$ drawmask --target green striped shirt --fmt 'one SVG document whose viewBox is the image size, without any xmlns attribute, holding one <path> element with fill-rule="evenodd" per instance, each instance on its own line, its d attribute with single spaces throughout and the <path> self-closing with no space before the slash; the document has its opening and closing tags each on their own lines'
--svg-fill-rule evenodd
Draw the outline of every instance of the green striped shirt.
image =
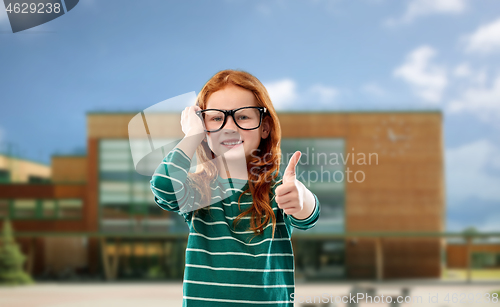
<svg viewBox="0 0 500 307">
<path fill-rule="evenodd" d="M 241 197 L 241 212 L 238 206 L 238 198 L 248 187 L 247 180 L 231 178 L 232 184 L 243 188 L 232 188 L 229 179 L 218 178 L 211 183 L 212 195 L 211 205 L 203 209 L 191 220 L 193 212 L 185 209 L 199 204 L 201 198 L 198 191 L 187 185 L 187 175 L 191 165 L 191 160 L 180 148 L 174 148 L 163 160 L 150 181 L 156 203 L 163 209 L 176 212 L 184 217 L 189 229 L 183 285 L 183 306 L 223 307 L 230 306 L 293 306 L 291 294 L 294 293 L 294 259 L 291 238 L 293 228 L 305 230 L 314 226 L 319 218 L 320 206 L 316 195 L 314 195 L 316 203 L 314 211 L 307 219 L 300 220 L 286 214 L 277 205 L 274 199 L 275 188 L 283 181 L 280 174 L 272 184 L 271 204 L 277 220 L 275 236 L 272 240 L 272 222 L 265 226 L 263 235 L 256 236 L 248 229 L 250 225 L 250 215 L 246 215 L 234 228 L 232 222 L 240 213 L 252 206 L 252 195 L 248 192 Z"/>
</svg>

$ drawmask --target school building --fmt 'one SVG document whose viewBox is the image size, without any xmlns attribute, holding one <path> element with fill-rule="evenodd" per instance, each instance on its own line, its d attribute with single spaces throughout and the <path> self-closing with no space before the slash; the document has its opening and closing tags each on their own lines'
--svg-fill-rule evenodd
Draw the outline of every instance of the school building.
<svg viewBox="0 0 500 307">
<path fill-rule="evenodd" d="M 445 209 L 443 127 L 441 111 L 422 111 L 278 112 L 282 131 L 282 172 L 294 151 L 299 150 L 303 153 L 298 166 L 298 179 L 317 195 L 321 203 L 321 216 L 316 226 L 306 231 L 294 230 L 293 243 L 296 260 L 296 275 L 307 279 L 440 278 L 445 255 L 445 240 L 437 235 L 408 237 L 408 233 L 425 233 L 438 234 L 444 231 Z M 102 274 L 109 279 L 134 279 L 182 278 L 188 227 L 179 215 L 161 209 L 154 203 L 149 184 L 150 177 L 137 171 L 139 159 L 155 152 L 156 159 L 147 162 L 154 167 L 165 154 L 164 144 L 179 141 L 183 136 L 180 123 L 180 113 L 163 113 L 147 119 L 143 113 L 87 113 L 87 154 L 82 156 L 53 156 L 51 163 L 42 173 L 37 166 L 30 166 L 34 177 L 51 179 L 29 182 L 29 171 L 10 167 L 0 158 L 0 172 L 4 179 L 0 186 L 0 217 L 8 216 L 13 223 L 17 239 L 28 258 L 26 267 L 35 276 L 49 276 L 71 272 L 78 274 Z M 129 136 L 138 131 L 129 131 L 129 122 L 144 122 L 141 132 L 149 137 L 146 146 L 130 142 Z M 17 172 L 24 172 L 23 180 L 11 180 Z M 155 125 L 163 128 L 152 131 Z M 15 159 L 5 156 L 4 161 Z"/>
</svg>

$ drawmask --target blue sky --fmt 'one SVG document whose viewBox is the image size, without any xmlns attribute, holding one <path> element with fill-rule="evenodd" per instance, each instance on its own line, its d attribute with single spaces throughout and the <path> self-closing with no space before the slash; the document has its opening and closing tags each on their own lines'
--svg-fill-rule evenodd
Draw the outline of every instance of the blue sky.
<svg viewBox="0 0 500 307">
<path fill-rule="evenodd" d="M 459 230 L 472 224 L 483 230 L 500 230 L 500 89 L 500 2 L 496 0 L 379 0 L 241 1 L 82 0 L 69 14 L 40 26 L 13 35 L 5 11 L 0 11 L 0 104 L 0 150 L 12 144 L 14 152 L 27 158 L 49 163 L 51 155 L 77 152 L 86 147 L 86 111 L 132 111 L 141 110 L 171 97 L 200 89 L 212 74 L 224 68 L 244 69 L 254 74 L 267 86 L 277 110 L 345 110 L 440 109 L 444 116 L 447 210 L 447 226 L 449 230 Z M 182 110 L 181 106 L 173 106 L 171 111 Z"/>
</svg>

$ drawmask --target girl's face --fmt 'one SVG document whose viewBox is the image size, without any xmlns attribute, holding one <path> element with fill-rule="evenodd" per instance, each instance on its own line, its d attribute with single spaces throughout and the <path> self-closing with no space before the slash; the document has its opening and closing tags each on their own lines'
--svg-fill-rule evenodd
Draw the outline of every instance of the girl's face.
<svg viewBox="0 0 500 307">
<path fill-rule="evenodd" d="M 253 150 L 258 148 L 262 139 L 268 138 L 270 127 L 267 116 L 263 118 L 262 123 L 259 128 L 252 130 L 248 130 L 240 129 L 235 123 L 232 117 L 228 116 L 224 127 L 220 130 L 216 132 L 207 132 L 208 136 L 208 144 L 212 151 L 218 156 L 223 154 L 226 159 L 230 160 L 242 158 L 243 152 L 247 162 L 251 156 Z M 256 98 L 252 92 L 241 87 L 229 84 L 222 89 L 215 92 L 210 95 L 206 106 L 207 109 L 233 110 L 238 108 L 250 106 L 258 106 Z M 242 144 L 234 146 L 225 145 L 222 143 L 231 140 L 236 141 L 241 140 Z M 255 152 L 252 154 L 256 155 L 259 153 Z"/>
</svg>

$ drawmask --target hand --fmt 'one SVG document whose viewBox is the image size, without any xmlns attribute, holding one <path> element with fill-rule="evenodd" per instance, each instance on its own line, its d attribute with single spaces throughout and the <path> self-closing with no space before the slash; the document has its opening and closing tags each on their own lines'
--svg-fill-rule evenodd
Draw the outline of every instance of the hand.
<svg viewBox="0 0 500 307">
<path fill-rule="evenodd" d="M 283 209 L 287 215 L 293 215 L 303 210 L 304 204 L 304 191 L 301 182 L 296 179 L 296 166 L 301 156 L 301 151 L 296 151 L 290 160 L 289 163 L 284 172 L 282 184 L 278 186 L 275 190 L 275 199 L 279 208 Z"/>
<path fill-rule="evenodd" d="M 205 132 L 204 125 L 200 117 L 195 112 L 202 109 L 198 106 L 191 106 L 186 108 L 182 111 L 181 118 L 181 122 L 182 130 L 186 136 L 192 136 L 199 135 L 205 137 Z"/>
</svg>

